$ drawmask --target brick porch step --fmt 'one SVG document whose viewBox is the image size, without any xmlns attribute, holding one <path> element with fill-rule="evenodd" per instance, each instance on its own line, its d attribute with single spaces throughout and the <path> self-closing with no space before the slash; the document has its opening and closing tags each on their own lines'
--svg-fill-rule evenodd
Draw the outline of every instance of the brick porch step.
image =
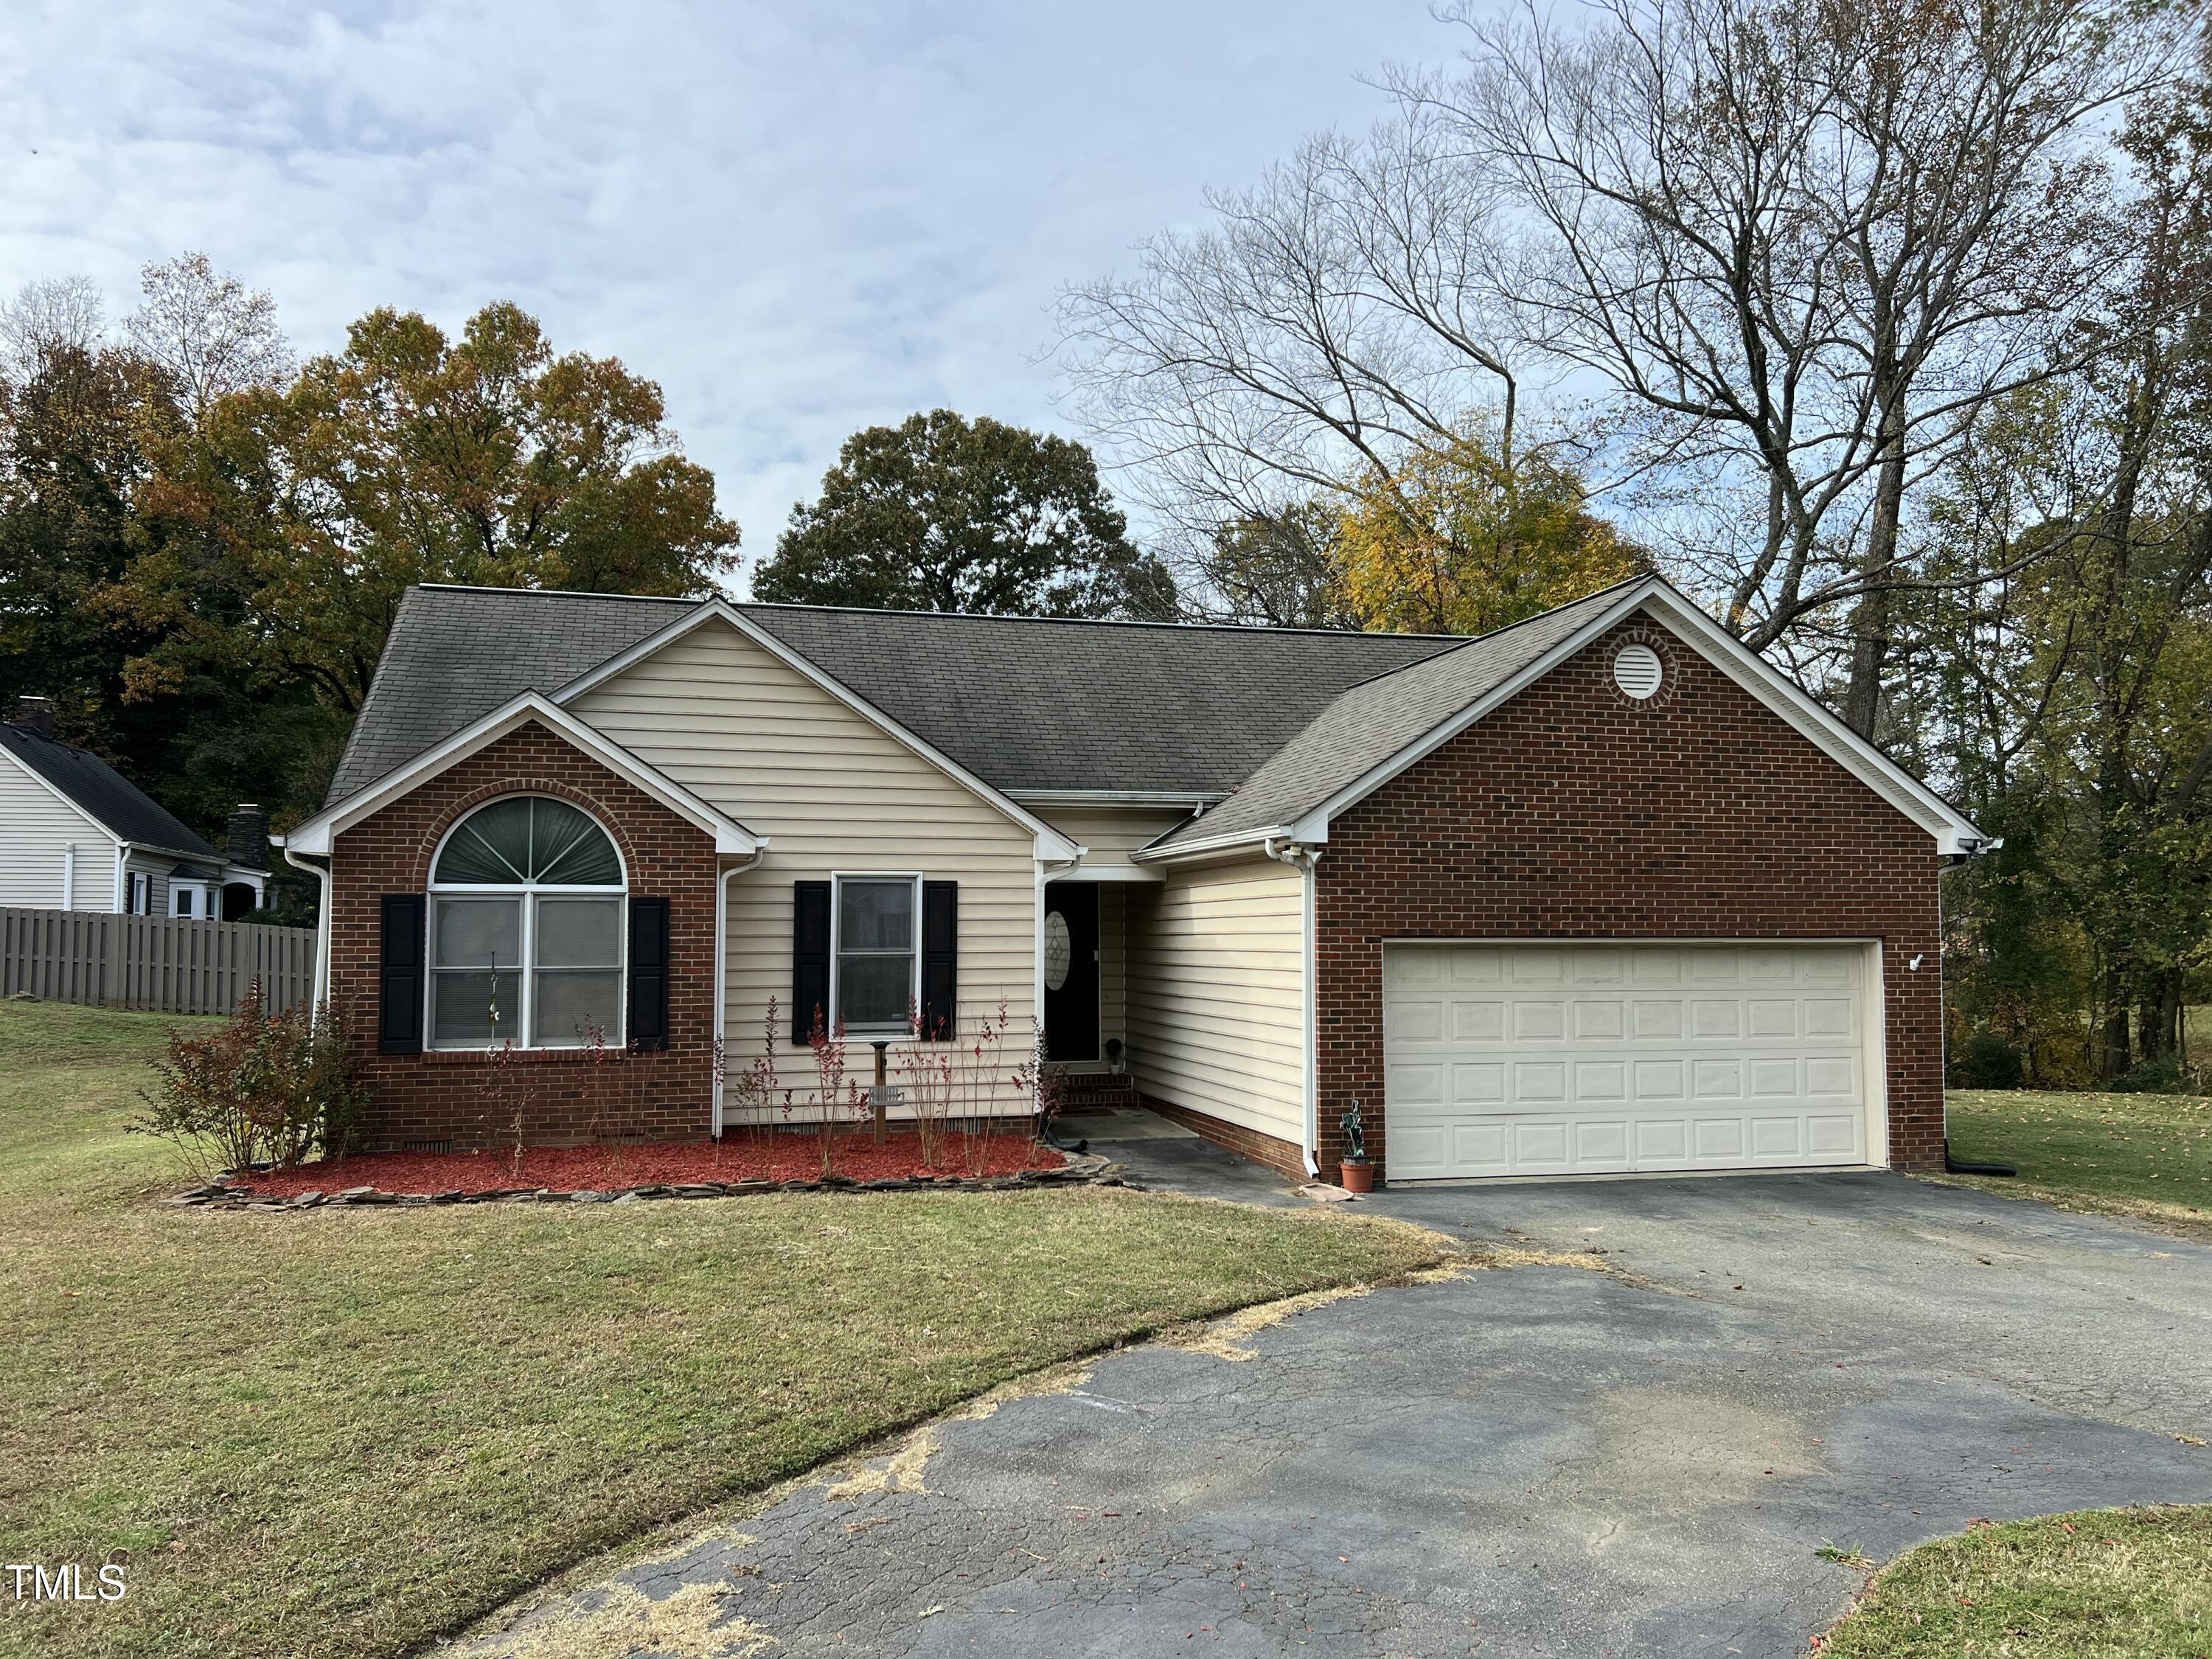
<svg viewBox="0 0 2212 1659">
<path fill-rule="evenodd" d="M 1056 1093 L 1058 1109 L 1064 1114 L 1090 1114 L 1105 1111 L 1139 1109 L 1139 1100 L 1133 1079 L 1125 1073 L 1067 1077 L 1060 1081 Z"/>
</svg>

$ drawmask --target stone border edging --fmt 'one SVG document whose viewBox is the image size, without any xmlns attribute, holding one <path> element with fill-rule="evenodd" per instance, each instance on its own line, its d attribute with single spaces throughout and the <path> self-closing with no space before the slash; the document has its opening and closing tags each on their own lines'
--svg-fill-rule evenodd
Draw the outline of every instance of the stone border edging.
<svg viewBox="0 0 2212 1659">
<path fill-rule="evenodd" d="M 1057 1169 L 1026 1170 L 1010 1176 L 973 1177 L 952 1176 L 860 1180 L 835 1175 L 812 1181 L 746 1180 L 727 1182 L 656 1183 L 621 1189 L 559 1191 L 545 1188 L 511 1188 L 472 1192 L 453 1189 L 435 1194 L 392 1194 L 364 1185 L 328 1194 L 317 1191 L 286 1197 L 257 1194 L 223 1177 L 204 1186 L 158 1200 L 162 1206 L 273 1212 L 327 1207 L 413 1207 L 489 1203 L 624 1202 L 662 1199 L 690 1200 L 783 1193 L 929 1191 L 1009 1191 L 1060 1186 L 1130 1187 L 1120 1167 L 1097 1154 L 1068 1154 L 1066 1164 Z"/>
</svg>

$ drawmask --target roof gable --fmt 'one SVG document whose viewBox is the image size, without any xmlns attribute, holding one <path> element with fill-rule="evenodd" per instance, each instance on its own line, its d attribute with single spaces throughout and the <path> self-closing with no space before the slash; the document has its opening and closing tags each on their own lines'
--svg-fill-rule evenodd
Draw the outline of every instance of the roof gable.
<svg viewBox="0 0 2212 1659">
<path fill-rule="evenodd" d="M 89 752 L 11 724 L 0 724 L 0 750 L 117 840 L 219 861 L 222 858 L 216 849 L 106 762 Z"/>
<path fill-rule="evenodd" d="M 1368 796 L 1630 616 L 1647 612 L 1878 795 L 1929 831 L 1943 854 L 1971 851 L 1987 840 L 1971 822 L 1716 623 L 1662 578 L 1640 577 L 1475 640 L 1455 651 L 1351 689 L 1334 700 L 1220 807 L 1184 824 L 1136 855 L 1142 860 L 1181 856 L 1279 838 L 1310 844 L 1327 841 L 1328 820 Z"/>
<path fill-rule="evenodd" d="M 703 628 L 725 628 L 760 650 L 863 722 L 878 731 L 1036 838 L 1038 857 L 1072 861 L 1082 850 L 1052 827 L 858 695 L 725 601 L 714 599 L 686 612 L 649 637 L 569 683 L 552 700 L 565 708 L 599 689 L 612 685 L 627 672 Z"/>
</svg>

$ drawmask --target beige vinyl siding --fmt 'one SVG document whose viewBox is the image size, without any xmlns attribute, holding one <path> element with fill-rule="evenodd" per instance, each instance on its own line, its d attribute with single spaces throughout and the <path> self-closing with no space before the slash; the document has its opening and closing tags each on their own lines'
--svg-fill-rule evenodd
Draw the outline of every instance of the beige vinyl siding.
<svg viewBox="0 0 2212 1659">
<path fill-rule="evenodd" d="M 0 755 L 0 905 L 48 908 L 64 908 L 65 853 L 73 847 L 76 852 L 74 887 L 67 908 L 100 911 L 113 909 L 115 847 L 112 839 L 90 818 L 24 769 L 11 756 Z"/>
<path fill-rule="evenodd" d="M 726 623 L 710 622 L 577 699 L 572 711 L 628 750 L 772 842 L 761 864 L 729 882 L 726 1016 L 727 1068 L 733 1076 L 762 1051 L 762 1024 L 774 999 L 781 1028 L 775 1060 L 781 1085 L 805 1091 L 815 1080 L 810 1055 L 789 1044 L 794 881 L 847 873 L 914 874 L 959 883 L 959 994 L 963 1028 L 970 1032 L 1006 999 L 1010 1026 L 1001 1074 L 1022 1062 L 1033 1042 L 1036 871 L 1033 834 Z M 864 1046 L 852 1060 L 856 1076 L 870 1060 Z M 1010 1110 L 1016 1096 L 1000 1087 Z"/>
<path fill-rule="evenodd" d="M 1039 805 L 1030 810 L 1087 851 L 1076 875 L 1105 881 L 1134 879 L 1158 881 L 1159 869 L 1133 864 L 1128 854 L 1185 822 L 1190 815 L 1188 811 L 1145 808 Z"/>
<path fill-rule="evenodd" d="M 1163 886 L 1128 888 L 1127 1037 L 1132 1070 L 1141 1090 L 1161 1099 L 1297 1144 L 1304 1133 L 1304 881 L 1297 870 L 1273 860 L 1255 859 L 1193 870 L 1170 870 Z"/>
</svg>

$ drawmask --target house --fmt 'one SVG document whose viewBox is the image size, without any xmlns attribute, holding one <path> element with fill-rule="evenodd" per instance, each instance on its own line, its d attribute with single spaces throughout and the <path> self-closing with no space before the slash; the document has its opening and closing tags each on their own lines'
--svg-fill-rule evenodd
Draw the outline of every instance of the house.
<svg viewBox="0 0 2212 1659">
<path fill-rule="evenodd" d="M 0 905 L 200 918 L 235 919 L 264 905 L 270 856 L 267 817 L 257 805 L 241 805 L 228 820 L 226 849 L 220 852 L 99 757 L 58 739 L 49 700 L 25 696 L 10 721 L 0 725 Z"/>
<path fill-rule="evenodd" d="M 1639 578 L 1477 640 L 963 616 L 427 586 L 409 591 L 324 811 L 288 837 L 287 857 L 321 877 L 324 993 L 356 1016 L 382 1145 L 708 1133 L 733 1121 L 733 1079 L 762 1057 L 772 1006 L 781 1077 L 804 1076 L 813 1024 L 898 1048 L 998 1017 L 1042 1030 L 1050 1060 L 1287 1173 L 1335 1170 L 1345 1109 L 1360 1104 L 1377 1170 L 1391 1181 L 1612 1171 L 1940 1164 L 1943 1152 L 1938 871 L 1986 843 L 1973 825 L 1656 578 Z M 489 1121 L 494 1064 L 532 1083 L 514 1122 Z"/>
</svg>

